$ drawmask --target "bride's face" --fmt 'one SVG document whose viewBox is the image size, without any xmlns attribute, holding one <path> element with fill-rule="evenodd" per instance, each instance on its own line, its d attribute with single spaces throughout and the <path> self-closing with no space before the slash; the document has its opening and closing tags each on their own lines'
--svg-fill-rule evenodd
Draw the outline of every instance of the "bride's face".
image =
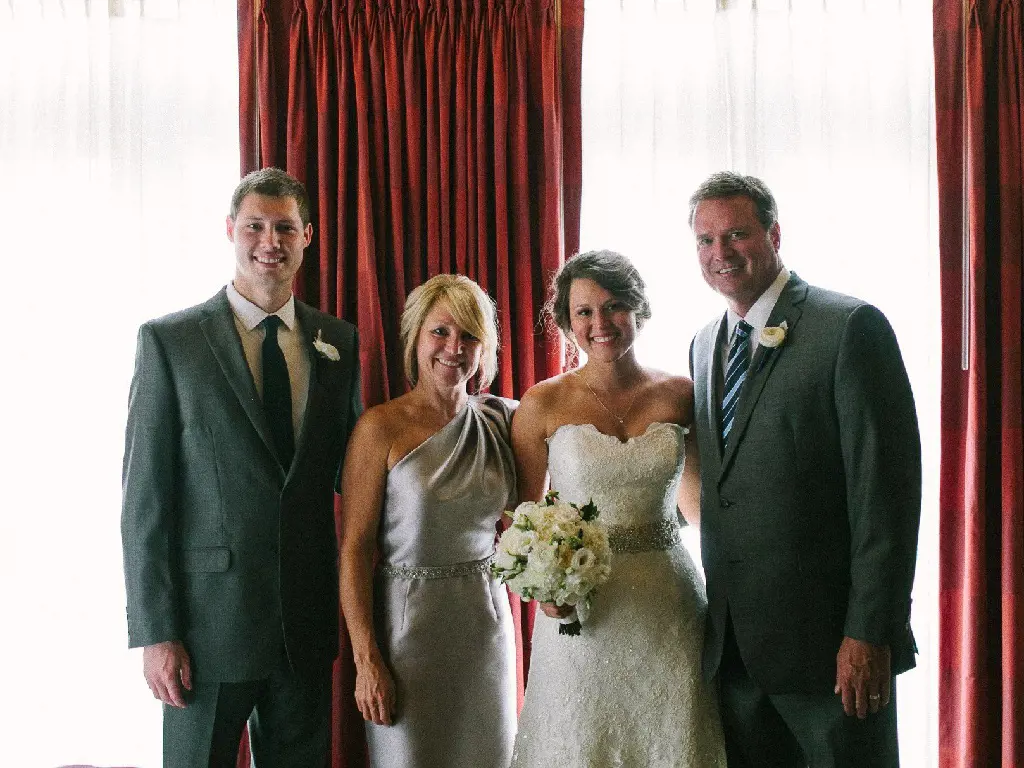
<svg viewBox="0 0 1024 768">
<path fill-rule="evenodd" d="M 572 282 L 569 292 L 569 314 L 572 333 L 577 344 L 589 359 L 610 362 L 616 360 L 631 349 L 637 333 L 636 313 L 620 299 L 591 279 L 579 278 Z"/>
</svg>

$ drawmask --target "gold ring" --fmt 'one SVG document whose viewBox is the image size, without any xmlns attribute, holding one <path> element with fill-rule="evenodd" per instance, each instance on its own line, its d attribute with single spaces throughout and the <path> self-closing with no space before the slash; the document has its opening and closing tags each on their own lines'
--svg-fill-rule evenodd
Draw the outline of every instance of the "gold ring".
<svg viewBox="0 0 1024 768">
<path fill-rule="evenodd" d="M 869 699 L 872 700 L 878 700 L 881 698 L 879 694 L 874 694 L 876 695 L 869 695 Z"/>
</svg>

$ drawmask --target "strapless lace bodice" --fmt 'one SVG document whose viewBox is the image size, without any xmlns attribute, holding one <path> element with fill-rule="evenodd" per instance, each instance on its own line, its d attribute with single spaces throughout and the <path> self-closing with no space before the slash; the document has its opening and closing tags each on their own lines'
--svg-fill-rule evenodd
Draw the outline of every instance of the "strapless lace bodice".
<svg viewBox="0 0 1024 768">
<path fill-rule="evenodd" d="M 670 537 L 668 545 L 614 552 L 610 580 L 599 588 L 579 636 L 558 635 L 556 622 L 537 612 L 529 677 L 512 763 L 515 768 L 634 768 L 723 768 L 726 760 L 714 691 L 702 680 L 700 660 L 706 602 L 702 580 L 686 550 Z M 624 442 L 587 424 L 561 426 L 548 440 L 548 467 L 552 486 L 566 502 L 585 503 L 592 498 L 609 528 L 636 529 L 676 518 L 676 492 L 684 463 L 684 427 L 656 421 L 642 434 Z"/>
<path fill-rule="evenodd" d="M 562 500 L 577 503 L 585 503 L 592 499 L 600 511 L 602 521 L 608 526 L 632 526 L 655 521 L 674 511 L 676 492 L 685 457 L 683 440 L 688 429 L 672 423 L 653 422 L 645 432 L 624 442 L 613 436 L 601 432 L 592 424 L 563 425 L 548 439 L 551 488 L 558 491 Z"/>
</svg>

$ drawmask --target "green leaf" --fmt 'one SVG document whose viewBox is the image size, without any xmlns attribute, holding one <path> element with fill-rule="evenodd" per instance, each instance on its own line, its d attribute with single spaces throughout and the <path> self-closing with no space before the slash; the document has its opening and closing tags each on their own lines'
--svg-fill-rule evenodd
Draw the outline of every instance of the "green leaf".
<svg viewBox="0 0 1024 768">
<path fill-rule="evenodd" d="M 588 502 L 588 503 L 579 508 L 580 513 L 583 520 L 588 522 L 597 518 L 600 513 L 592 498 Z"/>
</svg>

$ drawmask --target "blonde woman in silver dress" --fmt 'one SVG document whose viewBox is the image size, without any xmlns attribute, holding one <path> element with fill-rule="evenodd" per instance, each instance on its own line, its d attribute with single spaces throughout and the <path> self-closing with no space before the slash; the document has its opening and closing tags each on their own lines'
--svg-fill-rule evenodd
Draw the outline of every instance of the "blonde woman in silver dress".
<svg viewBox="0 0 1024 768">
<path fill-rule="evenodd" d="M 578 636 L 558 634 L 558 620 L 567 611 L 547 604 L 535 622 L 529 678 L 512 765 L 524 768 L 572 766 L 576 768 L 718 768 L 726 765 L 721 727 L 712 687 L 702 679 L 701 660 L 706 601 L 702 579 L 679 538 L 676 503 L 694 524 L 699 513 L 699 479 L 694 442 L 688 432 L 693 416 L 693 381 L 640 365 L 633 343 L 651 313 L 640 274 L 624 256 L 601 250 L 570 258 L 556 277 L 549 311 L 557 325 L 586 355 L 586 365 L 535 385 L 525 394 L 512 426 L 522 499 L 542 499 L 548 485 L 565 501 L 581 504 L 593 499 L 609 529 L 613 554 L 611 579 L 599 588 Z"/>
<path fill-rule="evenodd" d="M 364 718 L 371 765 L 380 768 L 506 768 L 510 759 L 516 712 L 516 670 L 512 620 L 506 590 L 488 574 L 495 541 L 496 523 L 515 496 L 515 470 L 509 442 L 510 404 L 494 396 L 469 394 L 490 383 L 496 371 L 497 335 L 493 303 L 476 283 L 461 275 L 437 275 L 410 293 L 401 322 L 405 369 L 412 391 L 367 411 L 354 428 L 343 471 L 342 496 L 340 596 L 356 664 L 355 701 Z"/>
</svg>

